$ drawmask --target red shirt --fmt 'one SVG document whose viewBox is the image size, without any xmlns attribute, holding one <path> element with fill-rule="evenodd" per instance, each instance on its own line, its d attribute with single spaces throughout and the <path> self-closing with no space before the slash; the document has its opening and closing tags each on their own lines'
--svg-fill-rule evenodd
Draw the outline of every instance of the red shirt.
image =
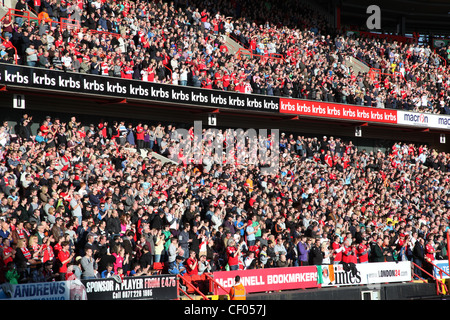
<svg viewBox="0 0 450 320">
<path fill-rule="evenodd" d="M 342 261 L 342 251 L 338 253 L 334 253 L 333 256 L 334 254 L 334 261 Z M 339 249 L 341 246 L 341 244 L 339 243 L 333 242 L 332 245 L 332 249 L 335 250 Z"/>
<path fill-rule="evenodd" d="M 43 257 L 43 261 L 42 262 L 44 263 L 48 261 L 52 261 L 54 258 L 54 253 L 53 248 L 49 245 L 44 245 Z"/>
<path fill-rule="evenodd" d="M 426 254 L 425 254 L 427 259 L 429 259 L 431 261 L 435 260 L 434 259 L 434 253 L 435 251 L 432 245 L 428 244 L 427 244 L 425 248 L 426 250 Z"/>
<path fill-rule="evenodd" d="M 41 131 L 43 136 L 46 136 L 47 135 L 49 131 L 49 127 L 44 125 L 42 125 L 39 130 Z"/>
<path fill-rule="evenodd" d="M 3 254 L 9 254 L 13 252 L 13 251 L 12 247 L 4 247 L 3 250 Z M 4 260 L 4 264 L 6 265 L 11 261 L 13 261 L 13 259 L 12 255 L 10 256 Z"/>
<path fill-rule="evenodd" d="M 187 275 L 198 275 L 198 261 L 197 263 L 193 269 L 191 269 L 190 265 L 195 263 L 195 260 L 191 257 L 186 260 L 186 271 Z"/>
<path fill-rule="evenodd" d="M 227 248 L 228 264 L 230 266 L 238 265 L 239 263 L 239 257 L 237 253 L 237 249 L 235 247 L 231 247 L 231 246 Z"/>
<path fill-rule="evenodd" d="M 137 140 L 144 140 L 144 134 L 143 127 L 141 126 L 137 126 L 136 129 L 136 136 Z"/>
<path fill-rule="evenodd" d="M 67 262 L 63 264 L 63 262 L 69 258 L 70 257 L 70 253 L 69 251 L 65 251 L 61 250 L 58 254 L 58 259 L 61 261 L 62 265 L 59 269 L 59 272 L 62 273 L 66 273 L 67 271 L 68 262 Z"/>
<path fill-rule="evenodd" d="M 61 244 L 57 243 L 56 243 L 53 248 L 55 255 L 58 256 L 60 251 L 62 250 Z"/>
<path fill-rule="evenodd" d="M 345 247 L 345 249 L 342 256 L 342 261 L 345 263 L 357 263 L 357 260 L 356 253 L 354 252 L 352 247 Z"/>
<path fill-rule="evenodd" d="M 359 260 L 360 263 L 367 262 L 368 260 L 368 246 L 363 244 L 360 244 L 358 247 L 357 252 Z"/>
</svg>

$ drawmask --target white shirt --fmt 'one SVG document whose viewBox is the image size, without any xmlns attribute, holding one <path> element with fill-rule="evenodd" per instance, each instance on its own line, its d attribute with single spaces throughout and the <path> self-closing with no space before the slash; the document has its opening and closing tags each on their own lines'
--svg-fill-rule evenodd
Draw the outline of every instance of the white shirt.
<svg viewBox="0 0 450 320">
<path fill-rule="evenodd" d="M 78 217 L 82 216 L 82 211 L 81 206 L 79 206 L 76 199 L 72 198 L 71 202 L 70 200 L 70 205 L 72 209 L 72 215 Z M 78 204 L 78 207 L 74 209 L 75 208 Z"/>
</svg>

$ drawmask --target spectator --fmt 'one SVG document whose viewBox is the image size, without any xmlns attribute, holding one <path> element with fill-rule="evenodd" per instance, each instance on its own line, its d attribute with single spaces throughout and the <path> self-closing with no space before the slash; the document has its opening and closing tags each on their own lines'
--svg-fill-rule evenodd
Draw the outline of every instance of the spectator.
<svg viewBox="0 0 450 320">
<path fill-rule="evenodd" d="M 186 274 L 187 271 L 183 264 L 183 262 L 184 258 L 181 256 L 177 256 L 174 262 L 172 262 L 169 266 L 169 273 L 171 274 L 178 275 L 182 275 Z"/>
<path fill-rule="evenodd" d="M 70 263 L 75 256 L 75 253 L 69 251 L 69 244 L 67 241 L 63 241 L 61 245 L 61 249 L 59 252 L 57 257 L 59 268 L 58 272 L 62 281 L 66 280 L 66 276 L 68 264 Z"/>
<path fill-rule="evenodd" d="M 320 239 L 316 239 L 313 246 L 311 248 L 309 252 L 309 257 L 310 265 L 322 265 L 323 263 L 324 255 L 321 248 L 321 241 Z"/>
<path fill-rule="evenodd" d="M 93 256 L 93 252 L 91 248 L 86 248 L 85 251 L 85 256 L 81 259 L 81 263 L 82 269 L 83 270 L 82 275 L 81 274 L 82 279 L 92 279 L 96 278 L 95 273 L 98 267 L 97 263 L 98 263 L 99 259 L 95 260 Z"/>
<path fill-rule="evenodd" d="M 113 276 L 114 275 L 114 271 L 113 269 L 114 267 L 112 263 L 108 263 L 106 266 L 106 269 L 101 272 L 101 278 L 108 278 Z"/>
<path fill-rule="evenodd" d="M 196 252 L 192 250 L 189 253 L 189 257 L 186 261 L 186 274 L 189 275 L 198 275 L 198 260 L 196 256 Z"/>
<path fill-rule="evenodd" d="M 206 255 L 201 255 L 198 264 L 198 275 L 202 275 L 204 273 L 208 273 L 212 272 L 212 267 L 211 265 L 207 259 Z"/>
</svg>

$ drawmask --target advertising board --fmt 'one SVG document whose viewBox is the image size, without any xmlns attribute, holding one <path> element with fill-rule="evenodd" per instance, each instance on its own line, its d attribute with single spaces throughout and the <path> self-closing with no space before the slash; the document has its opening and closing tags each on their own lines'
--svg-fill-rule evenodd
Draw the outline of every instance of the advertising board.
<svg viewBox="0 0 450 320">
<path fill-rule="evenodd" d="M 187 86 L 173 85 L 114 77 L 58 71 L 41 68 L 34 68 L 0 63 L 0 83 L 9 86 L 47 90 L 59 93 L 67 92 L 88 95 L 112 97 L 123 99 L 132 99 L 150 102 L 159 102 L 204 107 L 210 107 L 278 113 L 279 97 L 248 94 L 228 91 L 221 91 Z"/>
<path fill-rule="evenodd" d="M 136 277 L 126 277 L 121 281 L 114 277 L 102 279 L 82 280 L 85 287 L 88 300 L 169 300 L 177 298 L 177 280 L 175 275 L 170 275 L 160 275 Z"/>
<path fill-rule="evenodd" d="M 227 271 L 213 272 L 213 279 L 221 285 L 217 290 L 216 294 L 228 294 L 221 287 L 222 287 L 228 290 L 234 285 L 234 280 L 236 275 L 239 275 L 241 279 L 241 283 L 245 286 L 247 292 L 260 292 L 280 290 L 301 289 L 318 287 L 317 282 L 317 272 L 315 266 L 307 266 L 303 267 L 297 267 L 275 268 L 259 269 L 232 271 Z"/>
</svg>

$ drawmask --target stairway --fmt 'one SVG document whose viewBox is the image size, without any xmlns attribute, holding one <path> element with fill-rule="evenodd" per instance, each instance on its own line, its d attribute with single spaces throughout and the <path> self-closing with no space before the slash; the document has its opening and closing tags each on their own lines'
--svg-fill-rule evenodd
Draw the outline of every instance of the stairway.
<svg viewBox="0 0 450 320">
<path fill-rule="evenodd" d="M 240 49 L 244 49 L 244 47 L 230 37 L 226 35 L 222 35 L 223 39 L 224 37 L 226 47 L 228 48 L 229 53 L 233 55 Z"/>
<path fill-rule="evenodd" d="M 143 159 L 144 158 L 148 157 L 150 158 L 154 158 L 161 161 L 162 166 L 163 165 L 168 162 L 172 164 L 178 165 L 178 163 L 177 162 L 170 159 L 155 152 L 151 152 L 151 154 L 149 155 L 147 150 L 141 148 L 140 153 Z M 137 152 L 138 151 L 134 148 L 125 148 L 129 151 L 133 152 Z"/>
<path fill-rule="evenodd" d="M 4 7 L 0 5 L 0 21 L 8 12 L 8 8 Z"/>
<path fill-rule="evenodd" d="M 1 19 L 7 14 L 9 9 L 14 9 L 18 1 L 19 0 L 3 0 L 3 6 L 0 2 L 0 19 Z M 37 21 L 37 16 L 34 11 L 28 10 L 29 13 L 31 18 L 35 18 Z"/>
<path fill-rule="evenodd" d="M 369 66 L 357 59 L 353 57 L 349 56 L 348 57 L 345 61 L 345 65 L 348 67 L 352 67 L 353 70 L 356 75 L 360 73 L 363 74 L 365 74 L 369 72 L 370 68 Z"/>
</svg>

